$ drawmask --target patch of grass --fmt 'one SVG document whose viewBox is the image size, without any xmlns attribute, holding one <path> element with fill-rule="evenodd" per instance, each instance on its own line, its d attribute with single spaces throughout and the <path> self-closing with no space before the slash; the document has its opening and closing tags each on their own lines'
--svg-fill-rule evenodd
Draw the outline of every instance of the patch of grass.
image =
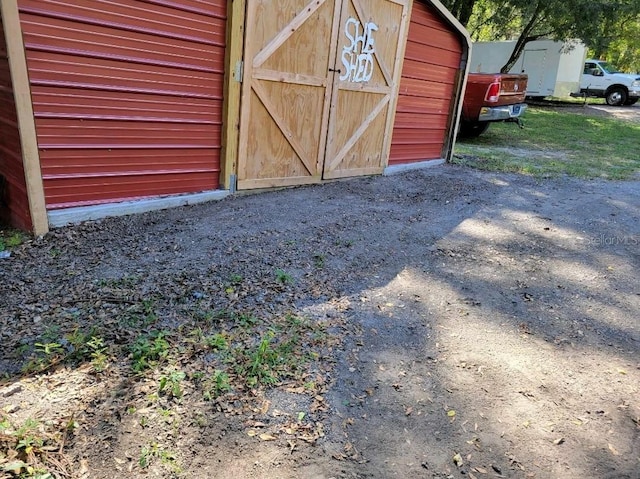
<svg viewBox="0 0 640 479">
<path fill-rule="evenodd" d="M 277 282 L 283 284 L 293 284 L 294 281 L 292 276 L 281 269 L 276 269 L 275 273 Z"/>
<path fill-rule="evenodd" d="M 584 105 L 585 99 L 581 97 L 569 97 L 571 96 L 563 97 L 556 97 L 552 96 L 548 97 L 543 100 L 550 103 L 565 104 L 571 104 L 575 105 L 580 106 Z M 587 102 L 588 105 L 596 104 L 603 105 L 606 103 L 604 99 L 588 97 Z"/>
<path fill-rule="evenodd" d="M 303 318 L 293 315 L 286 315 L 282 320 L 274 323 L 266 333 L 250 344 L 244 343 L 232 349 L 229 360 L 234 366 L 234 375 L 242 381 L 249 388 L 269 386 L 277 384 L 286 378 L 296 378 L 313 357 L 305 347 L 313 342 L 316 330 L 315 325 Z"/>
<path fill-rule="evenodd" d="M 250 314 L 243 313 L 243 314 L 234 315 L 235 323 L 240 327 L 244 329 L 250 329 L 254 327 L 259 323 L 259 319 L 254 315 Z"/>
<path fill-rule="evenodd" d="M 240 357 L 244 356 L 244 364 L 240 364 L 236 371 L 246 377 L 247 385 L 253 387 L 258 384 L 271 385 L 278 382 L 279 372 L 279 366 L 286 360 L 286 356 L 280 354 L 281 347 L 274 340 L 275 335 L 272 333 L 267 333 L 259 342 L 256 347 L 241 351 Z"/>
<path fill-rule="evenodd" d="M 194 331 L 184 341 L 189 344 L 186 355 L 200 355 L 215 372 L 206 374 L 201 371 L 190 372 L 188 378 L 201 391 L 205 400 L 211 401 L 228 392 L 240 394 L 244 391 L 270 387 L 280 383 L 284 380 L 302 381 L 310 362 L 318 358 L 317 349 L 325 346 L 331 340 L 324 326 L 299 315 L 288 314 L 272 318 L 267 323 L 250 314 L 229 314 L 226 319 L 234 324 L 229 331 L 206 335 L 200 331 Z"/>
<path fill-rule="evenodd" d="M 187 309 L 189 315 L 192 319 L 198 323 L 201 323 L 205 325 L 209 325 L 219 319 L 215 312 L 205 307 L 202 307 L 198 304 L 194 306 Z"/>
<path fill-rule="evenodd" d="M 28 238 L 25 234 L 19 231 L 13 230 L 0 230 L 0 251 L 10 250 L 8 249 L 14 248 L 22 244 Z"/>
<path fill-rule="evenodd" d="M 496 123 L 478 138 L 459 140 L 456 145 L 454 163 L 491 171 L 512 172 L 544 177 L 566 175 L 584 178 L 602 178 L 616 180 L 630 179 L 640 171 L 640 124 L 613 119 L 589 116 L 558 110 L 532 107 L 526 112 L 524 129 L 520 129 L 511 124 Z"/>
<path fill-rule="evenodd" d="M 186 377 L 195 387 L 201 391 L 205 400 L 211 401 L 228 392 L 239 395 L 244 391 L 262 388 L 267 388 L 280 383 L 284 380 L 302 380 L 309 363 L 319 357 L 315 349 L 323 347 L 330 339 L 322 325 L 298 315 L 288 314 L 270 318 L 268 322 L 252 314 L 225 312 L 219 315 L 221 324 L 226 324 L 227 330 L 207 333 L 198 327 L 191 330 L 182 341 L 183 349 L 180 358 L 199 356 L 206 364 L 207 370 L 215 372 L 189 371 Z M 169 390 L 171 381 L 168 376 L 164 381 L 161 392 L 165 389 Z M 142 344 L 147 351 L 150 347 L 146 340 Z M 173 349 L 180 350 L 179 344 Z"/>
<path fill-rule="evenodd" d="M 48 325 L 42 335 L 42 340 L 48 342 L 53 342 L 58 339 L 61 335 L 61 330 L 60 326 L 56 325 Z"/>
<path fill-rule="evenodd" d="M 228 348 L 228 342 L 226 336 L 222 333 L 217 333 L 213 335 L 204 338 L 205 344 L 214 351 L 225 350 Z"/>
</svg>

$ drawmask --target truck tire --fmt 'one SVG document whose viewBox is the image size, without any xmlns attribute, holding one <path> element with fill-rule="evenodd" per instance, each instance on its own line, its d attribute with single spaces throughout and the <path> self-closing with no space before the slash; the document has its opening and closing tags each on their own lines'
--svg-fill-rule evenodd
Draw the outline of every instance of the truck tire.
<svg viewBox="0 0 640 479">
<path fill-rule="evenodd" d="M 619 106 L 624 105 L 627 101 L 628 97 L 627 92 L 624 88 L 620 87 L 613 87 L 607 91 L 605 99 L 607 104 L 611 106 Z"/>
<path fill-rule="evenodd" d="M 625 103 L 626 106 L 631 106 L 637 103 L 639 99 L 637 98 L 629 98 Z"/>
<path fill-rule="evenodd" d="M 476 138 L 487 130 L 489 126 L 489 122 L 473 121 L 466 121 L 462 120 L 460 123 L 459 136 L 465 138 Z"/>
</svg>

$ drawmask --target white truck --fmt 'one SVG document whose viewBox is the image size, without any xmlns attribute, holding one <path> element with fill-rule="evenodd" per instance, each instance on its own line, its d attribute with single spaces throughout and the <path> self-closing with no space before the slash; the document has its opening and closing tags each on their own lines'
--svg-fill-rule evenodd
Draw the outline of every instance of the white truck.
<svg viewBox="0 0 640 479">
<path fill-rule="evenodd" d="M 606 104 L 615 106 L 624 105 L 628 106 L 637 103 L 640 98 L 640 75 L 628 74 L 622 73 L 610 64 L 604 61 L 588 59 L 585 62 L 580 84 L 580 94 L 572 94 L 572 96 L 594 97 L 605 98 Z"/>
</svg>

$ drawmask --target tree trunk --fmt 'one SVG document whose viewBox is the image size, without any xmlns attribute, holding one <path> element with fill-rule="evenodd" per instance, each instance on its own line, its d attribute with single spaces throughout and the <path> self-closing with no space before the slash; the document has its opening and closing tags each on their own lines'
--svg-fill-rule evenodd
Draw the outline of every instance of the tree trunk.
<svg viewBox="0 0 640 479">
<path fill-rule="evenodd" d="M 500 73 L 508 73 L 518 60 L 528 42 L 536 40 L 543 35 L 530 35 L 534 28 L 538 20 L 542 10 L 542 2 L 539 1 L 529 21 L 518 38 L 514 49 L 505 65 L 500 69 Z"/>
<path fill-rule="evenodd" d="M 473 10 L 476 0 L 455 0 L 455 1 L 451 10 L 453 14 L 458 20 L 462 24 L 467 27 L 469 21 L 472 15 Z"/>
</svg>

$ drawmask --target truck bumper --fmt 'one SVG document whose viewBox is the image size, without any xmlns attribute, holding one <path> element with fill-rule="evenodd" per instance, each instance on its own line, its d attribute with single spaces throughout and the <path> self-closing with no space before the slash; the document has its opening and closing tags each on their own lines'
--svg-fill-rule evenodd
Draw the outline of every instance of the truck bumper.
<svg viewBox="0 0 640 479">
<path fill-rule="evenodd" d="M 518 118 L 523 115 L 527 108 L 527 104 L 522 103 L 522 104 L 511 105 L 495 107 L 482 107 L 479 116 L 479 121 L 500 121 Z"/>
</svg>

